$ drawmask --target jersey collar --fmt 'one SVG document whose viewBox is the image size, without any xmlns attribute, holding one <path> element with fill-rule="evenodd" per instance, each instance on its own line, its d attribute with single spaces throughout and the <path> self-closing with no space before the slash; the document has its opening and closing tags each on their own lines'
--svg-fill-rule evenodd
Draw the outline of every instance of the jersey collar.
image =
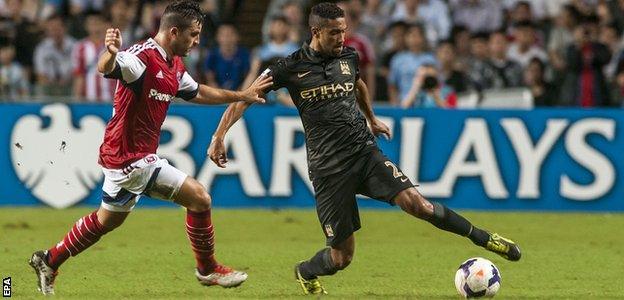
<svg viewBox="0 0 624 300">
<path fill-rule="evenodd" d="M 309 46 L 309 42 L 304 42 L 303 47 L 302 45 L 303 52 L 306 58 L 307 59 L 314 63 L 322 62 L 323 61 L 329 58 L 322 55 L 322 54 L 313 49 Z"/>
<path fill-rule="evenodd" d="M 165 50 L 152 38 L 149 38 L 148 41 L 149 42 L 153 44 L 161 55 L 165 61 L 169 61 L 167 59 L 167 54 Z"/>
</svg>

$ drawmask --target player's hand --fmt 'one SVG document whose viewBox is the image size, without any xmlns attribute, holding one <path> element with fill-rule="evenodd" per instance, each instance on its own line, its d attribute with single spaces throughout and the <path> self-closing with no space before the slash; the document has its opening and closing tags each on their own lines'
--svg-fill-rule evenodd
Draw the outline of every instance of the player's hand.
<svg viewBox="0 0 624 300">
<path fill-rule="evenodd" d="M 272 76 L 259 76 L 247 89 L 243 91 L 243 101 L 250 103 L 265 103 L 265 100 L 260 97 L 264 95 L 264 90 L 268 88 L 273 85 Z"/>
<path fill-rule="evenodd" d="M 228 160 L 226 154 L 227 152 L 222 138 L 213 137 L 209 147 L 207 153 L 209 157 L 217 166 L 221 168 L 225 168 Z"/>
<path fill-rule="evenodd" d="M 388 140 L 392 138 L 392 136 L 389 127 L 378 119 L 376 118 L 375 117 L 371 123 L 371 129 L 372 133 L 376 136 L 382 135 Z"/>
<path fill-rule="evenodd" d="M 114 55 L 118 53 L 121 48 L 122 44 L 122 40 L 121 31 L 117 28 L 108 28 L 106 32 L 105 42 L 105 46 L 107 47 L 108 52 Z"/>
</svg>

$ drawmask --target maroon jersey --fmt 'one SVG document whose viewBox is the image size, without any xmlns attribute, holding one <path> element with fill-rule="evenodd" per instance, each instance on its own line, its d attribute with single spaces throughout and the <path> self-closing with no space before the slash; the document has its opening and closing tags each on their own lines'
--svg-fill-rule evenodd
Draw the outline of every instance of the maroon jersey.
<svg viewBox="0 0 624 300">
<path fill-rule="evenodd" d="M 150 154 L 155 154 L 159 143 L 161 128 L 171 101 L 175 98 L 181 98 L 187 100 L 194 99 L 198 92 L 198 85 L 186 71 L 182 59 L 176 56 L 172 59 L 167 59 L 166 51 L 156 43 L 152 38 L 144 43 L 135 45 L 128 49 L 117 54 L 115 67 L 113 71 L 104 77 L 118 79 L 114 96 L 113 115 L 106 128 L 104 140 L 100 148 L 99 164 L 108 169 L 120 169 Z"/>
</svg>

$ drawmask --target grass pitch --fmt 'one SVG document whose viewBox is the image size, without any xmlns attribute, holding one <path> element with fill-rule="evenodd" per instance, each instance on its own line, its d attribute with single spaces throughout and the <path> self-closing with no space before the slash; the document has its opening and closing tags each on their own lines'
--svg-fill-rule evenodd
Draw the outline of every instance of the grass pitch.
<svg viewBox="0 0 624 300">
<path fill-rule="evenodd" d="M 514 239 L 522 246 L 523 257 L 520 262 L 512 263 L 472 245 L 468 240 L 440 231 L 397 210 L 382 211 L 362 210 L 361 217 L 363 227 L 356 235 L 356 252 L 354 261 L 348 269 L 321 279 L 330 297 L 349 298 L 458 299 L 453 282 L 456 267 L 467 258 L 481 256 L 491 260 L 501 269 L 502 286 L 497 299 L 553 299 L 624 298 L 624 214 L 561 214 L 541 213 L 463 212 L 474 223 Z M 184 211 L 177 209 L 147 209 L 139 207 L 129 217 L 122 227 L 106 236 L 96 245 L 63 265 L 56 283 L 56 297 L 60 299 L 178 298 L 301 298 L 301 290 L 293 278 L 292 267 L 297 261 L 308 258 L 325 244 L 314 210 L 234 210 L 216 209 L 212 215 L 216 227 L 217 257 L 223 263 L 247 271 L 250 277 L 240 288 L 200 287 L 193 275 L 194 261 L 184 230 Z M 38 208 L 1 208 L 0 213 L 0 277 L 12 276 L 13 298 L 41 298 L 36 289 L 35 276 L 26 261 L 34 250 L 47 248 L 59 241 L 77 219 L 92 210 L 88 208 L 57 210 Z"/>
</svg>

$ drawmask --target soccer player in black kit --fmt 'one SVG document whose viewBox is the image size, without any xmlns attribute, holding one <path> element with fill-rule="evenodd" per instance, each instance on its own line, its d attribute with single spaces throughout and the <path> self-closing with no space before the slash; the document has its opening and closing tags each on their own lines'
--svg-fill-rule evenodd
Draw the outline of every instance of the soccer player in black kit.
<svg viewBox="0 0 624 300">
<path fill-rule="evenodd" d="M 390 139 L 390 129 L 375 117 L 365 83 L 358 76 L 358 56 L 354 49 L 343 46 L 346 27 L 343 10 L 331 3 L 320 3 L 312 8 L 309 19 L 313 39 L 291 55 L 270 66 L 261 76 L 272 76 L 274 83 L 271 89 L 287 88 L 298 110 L 304 127 L 310 178 L 314 187 L 318 217 L 329 247 L 322 249 L 308 260 L 295 265 L 295 276 L 306 294 L 322 294 L 326 293 L 319 280 L 319 276 L 332 275 L 348 266 L 352 260 L 355 244 L 353 233 L 361 227 L 355 194 L 361 194 L 397 206 L 414 217 L 425 220 L 440 229 L 467 237 L 475 244 L 498 254 L 511 261 L 518 261 L 521 256 L 519 247 L 512 241 L 474 226 L 467 220 L 442 204 L 428 201 L 416 189 L 411 181 L 378 148 L 375 136 L 384 135 Z M 208 150 L 209 157 L 220 167 L 224 167 L 227 160 L 223 139 L 227 131 L 241 116 L 249 104 L 240 102 L 230 105 L 224 113 Z"/>
</svg>

